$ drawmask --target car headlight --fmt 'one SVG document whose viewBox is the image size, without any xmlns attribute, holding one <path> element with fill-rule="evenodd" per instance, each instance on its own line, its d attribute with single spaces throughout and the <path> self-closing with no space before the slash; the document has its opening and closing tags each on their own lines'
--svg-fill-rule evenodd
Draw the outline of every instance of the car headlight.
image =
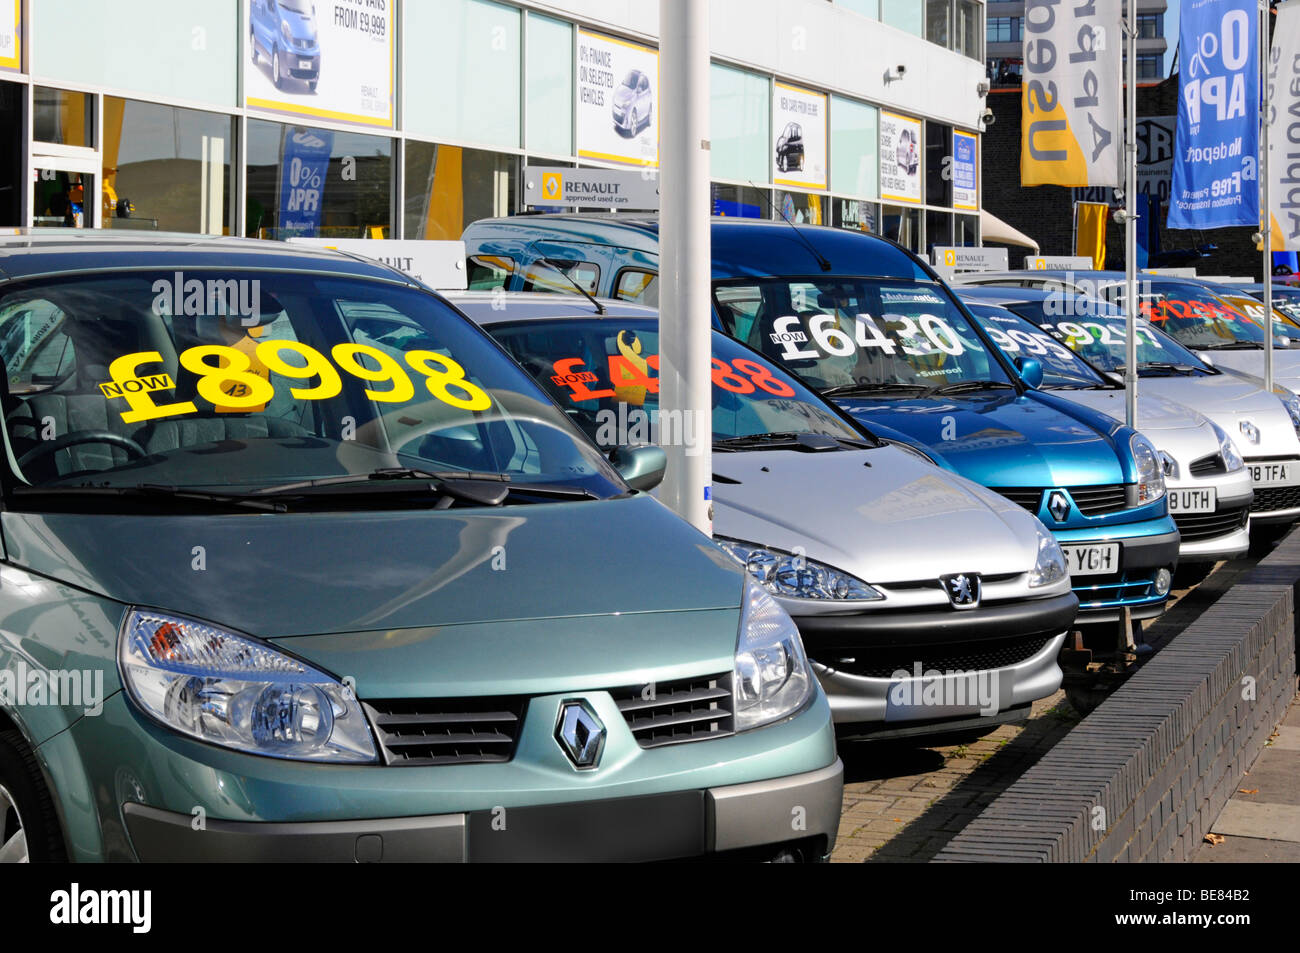
<svg viewBox="0 0 1300 953">
<path fill-rule="evenodd" d="M 378 761 L 369 725 L 353 692 L 338 680 L 265 643 L 195 619 L 143 609 L 129 611 L 119 637 L 118 656 L 123 681 L 131 698 L 145 713 L 167 727 L 203 741 L 249 753 L 289 759 L 353 763 Z"/>
<path fill-rule="evenodd" d="M 1287 411 L 1297 435 L 1300 436 L 1300 397 L 1285 387 L 1278 386 L 1273 389 L 1285 407 Z"/>
<path fill-rule="evenodd" d="M 813 678 L 797 628 L 788 614 L 772 597 L 751 579 L 746 576 L 735 656 L 733 687 L 736 731 L 751 729 L 785 718 L 802 708 L 813 692 Z"/>
<path fill-rule="evenodd" d="M 1141 505 L 1153 502 L 1164 496 L 1166 489 L 1162 473 L 1162 468 L 1158 454 L 1148 439 L 1140 434 L 1133 434 L 1130 445 L 1137 467 L 1137 504 Z"/>
<path fill-rule="evenodd" d="M 1226 472 L 1236 472 L 1244 467 L 1244 461 L 1231 438 L 1221 427 L 1211 422 L 1214 431 L 1218 440 L 1221 457 L 1224 463 Z"/>
<path fill-rule="evenodd" d="M 1029 575 L 1029 586 L 1035 588 L 1050 585 L 1068 576 L 1068 568 L 1062 549 L 1054 536 L 1044 529 L 1040 529 L 1039 534 L 1036 563 Z"/>
<path fill-rule="evenodd" d="M 883 594 L 862 580 L 826 565 L 808 559 L 804 556 L 772 549 L 746 542 L 715 537 L 716 541 L 742 564 L 752 576 L 774 595 L 791 598 L 859 601 L 884 599 Z"/>
</svg>

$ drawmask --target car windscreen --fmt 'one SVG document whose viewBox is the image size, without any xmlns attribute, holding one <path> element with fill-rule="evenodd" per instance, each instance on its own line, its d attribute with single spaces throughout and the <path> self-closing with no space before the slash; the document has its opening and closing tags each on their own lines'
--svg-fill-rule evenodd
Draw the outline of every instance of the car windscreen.
<svg viewBox="0 0 1300 953">
<path fill-rule="evenodd" d="M 1188 348 L 1234 348 L 1263 346 L 1264 336 L 1262 325 L 1242 312 L 1231 307 L 1212 292 L 1194 285 L 1143 279 L 1139 284 L 1138 311 L 1152 323 Z M 1124 291 L 1123 284 L 1107 288 L 1107 297 L 1122 302 Z"/>
<path fill-rule="evenodd" d="M 535 385 L 486 335 L 434 294 L 379 280 L 277 271 L 196 270 L 82 275 L 16 284 L 0 293 L 0 338 L 8 373 L 4 402 L 7 461 L 18 483 L 44 487 L 226 487 L 249 493 L 301 481 L 369 474 L 394 468 L 504 475 L 510 480 L 579 486 L 600 497 L 626 492 L 618 477 Z"/>
<path fill-rule="evenodd" d="M 657 322 L 643 319 L 598 318 L 495 323 L 487 329 L 522 366 L 529 371 L 601 448 L 608 449 L 627 443 L 664 442 L 675 438 L 672 431 L 690 440 L 694 432 L 687 420 L 667 419 L 659 412 L 659 339 Z M 712 432 L 714 440 L 771 434 L 814 433 L 848 441 L 871 439 L 798 380 L 722 334 L 712 334 Z"/>
<path fill-rule="evenodd" d="M 794 278 L 748 279 L 715 283 L 714 298 L 725 331 L 786 366 L 818 390 L 869 385 L 910 385 L 919 391 L 972 381 L 1009 382 L 1007 373 L 945 290 L 933 283 L 867 278 L 810 276 Z"/>
<path fill-rule="evenodd" d="M 1045 313 L 1041 303 L 1012 303 L 1008 307 L 1050 333 L 1095 367 L 1108 372 L 1122 371 L 1126 358 L 1126 322 L 1123 315 L 1103 312 L 1099 307 L 1091 314 L 1061 317 Z M 1144 318 L 1139 318 L 1134 326 L 1138 367 L 1153 368 L 1169 364 L 1209 374 L 1214 372 L 1204 366 L 1196 354 L 1165 333 L 1155 328 Z"/>
<path fill-rule="evenodd" d="M 1048 332 L 1003 307 L 968 302 L 968 307 L 992 339 L 1012 361 L 1020 359 L 1038 360 L 1043 370 L 1042 388 L 1049 389 L 1093 388 L 1107 386 L 1108 382 L 1084 360 L 1050 336 Z"/>
</svg>

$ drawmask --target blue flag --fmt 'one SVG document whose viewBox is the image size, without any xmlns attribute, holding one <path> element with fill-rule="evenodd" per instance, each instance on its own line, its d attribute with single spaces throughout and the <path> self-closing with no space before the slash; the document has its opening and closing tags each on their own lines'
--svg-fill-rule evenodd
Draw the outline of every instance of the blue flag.
<svg viewBox="0 0 1300 953">
<path fill-rule="evenodd" d="M 288 127 L 282 147 L 282 164 L 280 172 L 280 205 L 277 237 L 316 237 L 320 224 L 324 189 L 333 142 L 333 131 Z"/>
<path fill-rule="evenodd" d="M 1256 0 L 1184 0 L 1181 8 L 1179 102 L 1168 226 L 1187 230 L 1231 226 L 1259 226 L 1258 142 L 1259 112 L 1258 16 Z"/>
</svg>

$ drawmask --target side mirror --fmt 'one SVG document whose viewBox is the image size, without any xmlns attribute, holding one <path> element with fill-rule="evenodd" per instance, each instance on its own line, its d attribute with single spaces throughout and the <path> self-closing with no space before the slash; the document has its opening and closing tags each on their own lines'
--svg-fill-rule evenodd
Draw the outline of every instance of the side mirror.
<svg viewBox="0 0 1300 953">
<path fill-rule="evenodd" d="M 1277 334 L 1274 338 L 1274 346 L 1277 348 L 1289 348 L 1291 345 L 1291 338 L 1284 334 Z"/>
<path fill-rule="evenodd" d="M 611 456 L 611 461 L 626 483 L 635 490 L 649 491 L 659 485 L 664 478 L 667 464 L 666 454 L 659 446 L 651 445 L 619 446 Z"/>
<path fill-rule="evenodd" d="M 1036 389 L 1041 386 L 1043 379 L 1043 368 L 1041 362 L 1035 359 L 1022 357 L 1015 360 L 1015 364 L 1023 381 L 1032 389 Z"/>
<path fill-rule="evenodd" d="M 1207 351 L 1197 351 L 1196 354 L 1202 363 L 1210 367 L 1214 367 L 1215 365 L 1213 356 Z"/>
</svg>

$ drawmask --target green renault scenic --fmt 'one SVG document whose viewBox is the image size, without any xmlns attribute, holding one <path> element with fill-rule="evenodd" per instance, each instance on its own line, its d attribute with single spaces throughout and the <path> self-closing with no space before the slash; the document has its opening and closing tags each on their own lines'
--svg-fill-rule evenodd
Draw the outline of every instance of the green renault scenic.
<svg viewBox="0 0 1300 953">
<path fill-rule="evenodd" d="M 190 236 L 22 233 L 0 238 L 0 358 L 5 362 L 0 577 L 0 860 L 649 860 L 715 856 L 778 860 L 825 860 L 837 833 L 842 781 L 829 712 L 791 620 L 731 557 L 648 495 L 665 468 L 659 448 L 624 448 L 607 460 L 506 353 L 443 299 L 384 266 L 319 249 Z"/>
</svg>

